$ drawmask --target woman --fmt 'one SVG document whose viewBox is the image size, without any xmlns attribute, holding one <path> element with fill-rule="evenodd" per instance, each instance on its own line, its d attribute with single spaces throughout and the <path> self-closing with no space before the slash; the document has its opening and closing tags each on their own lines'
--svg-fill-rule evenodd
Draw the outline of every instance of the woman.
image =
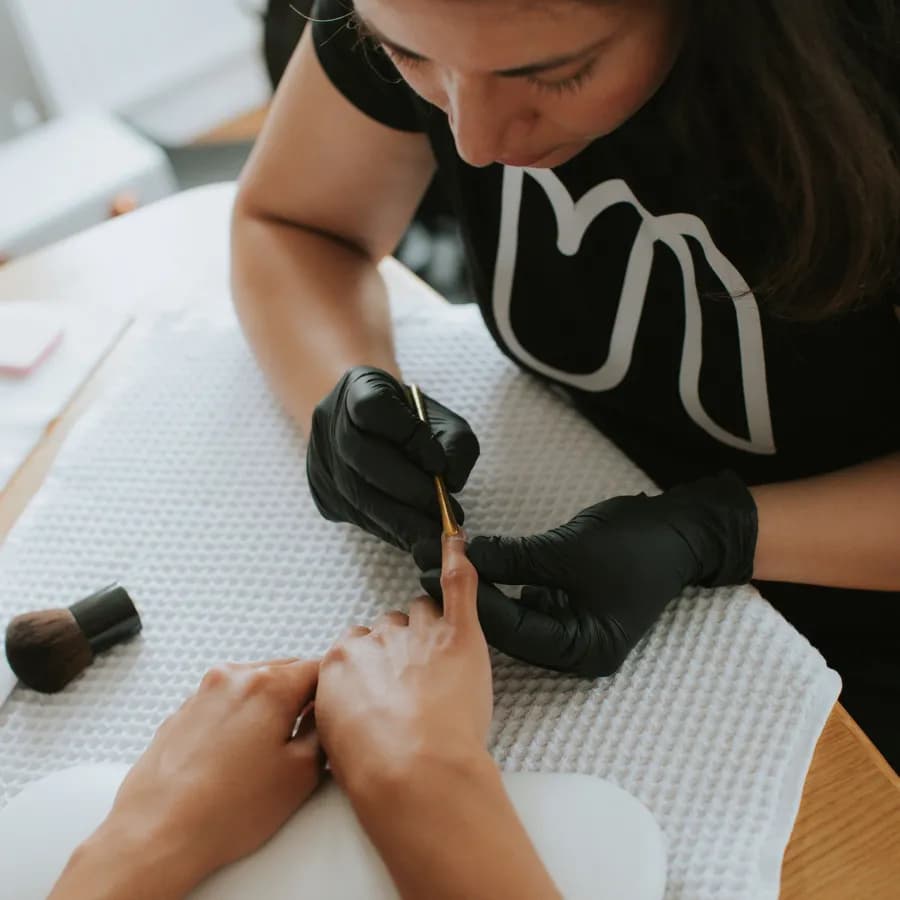
<svg viewBox="0 0 900 900">
<path fill-rule="evenodd" d="M 541 536 L 475 538 L 468 552 L 480 573 L 479 614 L 490 643 L 525 660 L 590 676 L 612 671 L 683 587 L 757 582 L 765 595 L 818 646 L 844 679 L 843 701 L 896 767 L 900 759 L 900 344 L 898 269 L 900 195 L 896 3 L 675 0 L 560 0 L 544 3 L 408 0 L 319 0 L 243 178 L 233 222 L 235 301 L 245 329 L 278 396 L 309 437 L 307 465 L 312 492 L 325 517 L 354 523 L 414 553 L 433 592 L 437 557 L 430 473 L 443 472 L 453 492 L 461 489 L 478 456 L 477 438 L 460 415 L 430 400 L 434 439 L 405 406 L 377 262 L 393 249 L 436 170 L 454 198 L 484 319 L 501 349 L 523 368 L 565 389 L 582 411 L 666 490 L 658 497 L 616 498 Z M 490 582 L 530 585 L 517 604 Z"/>
<path fill-rule="evenodd" d="M 491 665 L 475 609 L 476 573 L 466 560 L 462 540 L 446 541 L 444 615 L 428 597 L 413 601 L 409 614 L 387 613 L 371 628 L 353 627 L 320 662 L 291 660 L 228 666 L 210 671 L 195 694 L 158 731 L 151 745 L 127 776 L 105 821 L 74 853 L 49 900 L 131 900 L 183 898 L 214 872 L 263 845 L 308 798 L 322 777 L 323 753 L 403 897 L 550 898 L 559 896 L 507 797 L 497 768 L 484 747 L 492 712 Z M 315 723 L 290 740 L 297 714 L 315 698 Z M 297 884 L 297 896 L 304 897 L 304 884 Z"/>
</svg>

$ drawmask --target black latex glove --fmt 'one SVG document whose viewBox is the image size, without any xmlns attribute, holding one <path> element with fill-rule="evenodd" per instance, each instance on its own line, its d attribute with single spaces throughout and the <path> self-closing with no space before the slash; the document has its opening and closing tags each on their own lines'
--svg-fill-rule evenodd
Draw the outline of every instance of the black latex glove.
<svg viewBox="0 0 900 900">
<path fill-rule="evenodd" d="M 423 393 L 430 425 L 422 423 L 409 403 L 404 386 L 388 373 L 373 367 L 357 367 L 348 371 L 314 411 L 307 455 L 307 473 L 312 495 L 321 514 L 329 520 L 353 523 L 402 549 L 409 549 L 418 538 L 440 535 L 441 525 L 433 475 L 443 474 L 448 490 L 455 493 L 463 487 L 479 455 L 479 443 L 466 421 Z M 450 500 L 459 522 L 463 522 L 463 512 L 456 500 Z"/>
<path fill-rule="evenodd" d="M 743 583 L 751 578 L 757 531 L 756 504 L 746 487 L 729 472 L 648 497 L 643 494 L 613 498 L 585 509 L 566 524 L 542 534 L 524 537 L 475 537 L 468 546 L 468 556 L 479 572 L 478 613 L 488 642 L 505 653 L 541 666 L 591 677 L 613 673 L 674 597 L 689 585 L 712 586 Z M 414 556 L 422 572 L 422 585 L 433 597 L 440 599 L 440 545 L 431 539 L 415 545 Z M 490 582 L 524 586 L 520 600 L 509 598 Z"/>
</svg>

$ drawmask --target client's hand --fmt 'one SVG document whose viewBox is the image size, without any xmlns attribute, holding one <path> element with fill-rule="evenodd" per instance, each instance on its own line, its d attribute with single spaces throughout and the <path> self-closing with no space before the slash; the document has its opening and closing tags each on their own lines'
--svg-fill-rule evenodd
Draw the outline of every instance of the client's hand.
<svg viewBox="0 0 900 900">
<path fill-rule="evenodd" d="M 441 584 L 444 603 L 443 613 L 430 598 L 415 599 L 408 615 L 388 612 L 372 628 L 354 627 L 323 658 L 316 702 L 316 720 L 329 761 L 339 783 L 346 789 L 359 820 L 388 869 L 402 898 L 490 900 L 497 897 L 515 897 L 519 900 L 549 900 L 560 896 L 538 857 L 504 789 L 499 770 L 485 748 L 492 709 L 492 681 L 489 654 L 476 612 L 477 574 L 466 556 L 463 536 L 443 539 Z"/>
<path fill-rule="evenodd" d="M 315 728 L 305 716 L 298 734 L 293 736 L 298 715 L 314 697 L 319 663 L 315 661 L 280 660 L 267 663 L 226 665 L 209 671 L 196 692 L 159 729 L 149 747 L 128 774 L 103 825 L 73 856 L 51 898 L 100 897 L 99 887 L 104 885 L 103 897 L 181 897 L 213 871 L 254 851 L 273 835 L 316 788 L 322 769 L 322 756 Z"/>
<path fill-rule="evenodd" d="M 355 785 L 392 772 L 403 778 L 414 759 L 424 755 L 445 758 L 483 752 L 492 712 L 492 679 L 488 649 L 478 621 L 475 603 L 478 576 L 466 557 L 464 538 L 445 538 L 442 577 L 444 612 L 428 596 L 414 599 L 408 615 L 396 611 L 384 614 L 372 628 L 353 627 L 331 648 L 322 661 L 316 704 L 317 723 L 335 778 L 352 793 Z"/>
</svg>

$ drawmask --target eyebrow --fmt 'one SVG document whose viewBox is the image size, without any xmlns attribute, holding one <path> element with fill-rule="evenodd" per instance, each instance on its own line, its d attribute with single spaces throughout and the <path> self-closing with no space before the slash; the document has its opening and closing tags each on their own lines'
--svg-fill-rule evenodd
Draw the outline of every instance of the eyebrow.
<svg viewBox="0 0 900 900">
<path fill-rule="evenodd" d="M 581 60 L 597 50 L 609 39 L 603 38 L 580 50 L 522 66 L 503 70 L 495 70 L 492 74 L 505 78 L 518 78 L 552 70 Z M 358 22 L 367 33 L 386 46 L 400 54 L 421 61 L 428 61 L 426 57 L 396 43 L 387 38 L 356 12 L 355 16 Z"/>
</svg>

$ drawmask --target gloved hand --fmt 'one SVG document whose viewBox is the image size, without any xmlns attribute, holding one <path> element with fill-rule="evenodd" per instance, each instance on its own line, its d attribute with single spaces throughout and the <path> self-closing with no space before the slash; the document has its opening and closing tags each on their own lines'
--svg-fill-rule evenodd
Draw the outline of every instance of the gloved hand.
<svg viewBox="0 0 900 900">
<path fill-rule="evenodd" d="M 479 455 L 479 443 L 466 421 L 445 407 L 423 394 L 430 422 L 422 423 L 409 403 L 404 386 L 388 373 L 374 367 L 357 367 L 349 370 L 314 410 L 307 454 L 307 474 L 312 495 L 320 512 L 328 520 L 350 522 L 405 550 L 416 540 L 429 535 L 439 537 L 441 526 L 433 475 L 443 474 L 448 490 L 455 493 L 463 487 Z M 463 522 L 463 512 L 457 501 L 451 500 L 458 521 Z"/>
<path fill-rule="evenodd" d="M 751 494 L 734 474 L 725 473 L 671 489 L 653 498 L 644 494 L 614 498 L 587 508 L 563 525 L 544 533 L 525 537 L 475 537 L 469 544 L 467 555 L 479 572 L 478 613 L 488 642 L 507 654 L 538 665 L 590 677 L 612 674 L 673 598 L 689 585 L 714 586 L 743 583 L 751 578 L 757 533 L 757 510 Z M 423 571 L 422 585 L 433 597 L 440 598 L 440 544 L 428 539 L 414 546 L 415 561 Z M 507 596 L 490 582 L 525 586 L 518 601 Z"/>
</svg>

